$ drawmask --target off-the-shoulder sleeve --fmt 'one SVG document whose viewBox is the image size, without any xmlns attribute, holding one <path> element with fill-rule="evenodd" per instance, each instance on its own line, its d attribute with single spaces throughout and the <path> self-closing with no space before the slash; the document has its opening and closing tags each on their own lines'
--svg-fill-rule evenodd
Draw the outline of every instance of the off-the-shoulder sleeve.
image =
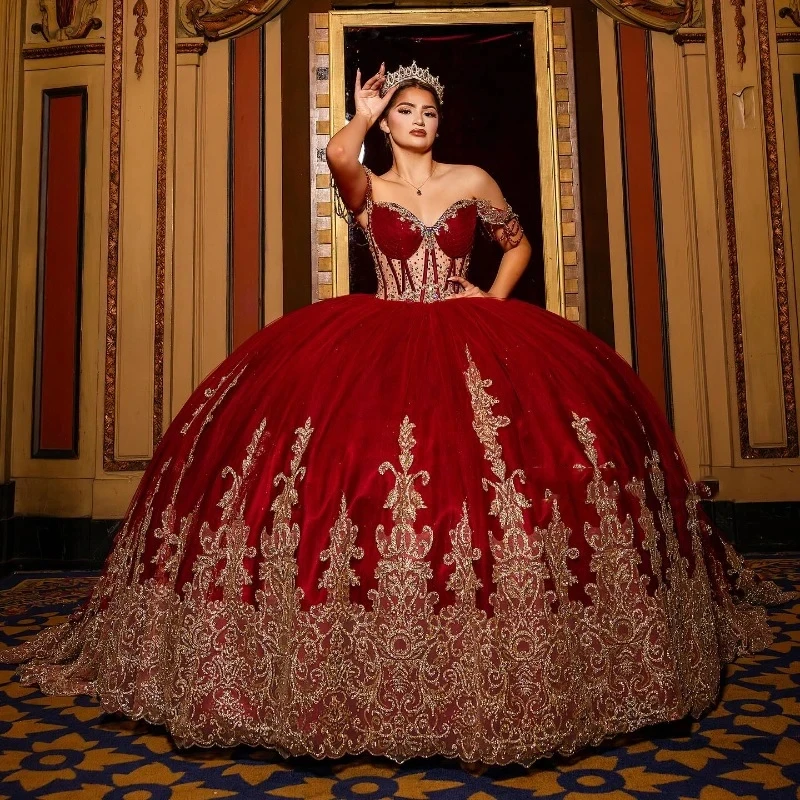
<svg viewBox="0 0 800 800">
<path fill-rule="evenodd" d="M 371 211 L 372 201 L 372 172 L 368 167 L 363 166 L 367 182 L 367 186 L 364 201 L 360 207 L 352 212 L 347 209 L 342 199 L 335 181 L 331 178 L 331 185 L 333 190 L 334 200 L 334 208 L 336 215 L 348 221 L 348 224 L 354 224 L 355 217 L 362 213 L 364 210 Z"/>
<path fill-rule="evenodd" d="M 513 248 L 520 244 L 524 234 L 518 216 L 508 204 L 503 209 L 495 207 L 487 201 L 481 199 L 477 205 L 478 215 L 488 233 L 497 239 L 504 248 Z"/>
</svg>

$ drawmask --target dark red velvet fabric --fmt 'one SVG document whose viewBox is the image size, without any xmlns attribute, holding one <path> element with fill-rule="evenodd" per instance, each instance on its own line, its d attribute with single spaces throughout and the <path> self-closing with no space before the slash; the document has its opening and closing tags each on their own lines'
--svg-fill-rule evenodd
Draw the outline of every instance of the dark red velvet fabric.
<svg viewBox="0 0 800 800">
<path fill-rule="evenodd" d="M 365 296 L 347 296 L 308 307 L 278 320 L 248 340 L 202 384 L 168 430 L 141 484 L 139 495 L 148 492 L 164 469 L 153 509 L 154 528 L 172 494 L 171 487 L 187 458 L 194 436 L 180 432 L 204 400 L 204 391 L 243 369 L 237 384 L 226 396 L 202 434 L 175 501 L 178 519 L 193 513 L 214 528 L 220 525 L 219 499 L 233 480 L 223 472 L 229 467 L 239 473 L 255 429 L 266 419 L 266 446 L 247 488 L 244 515 L 256 553 L 261 530 L 272 525 L 271 505 L 282 487 L 274 485 L 276 475 L 289 473 L 295 431 L 309 418 L 314 431 L 302 462 L 308 470 L 297 486 L 299 498 L 292 517 L 300 529 L 298 584 L 308 604 L 319 603 L 325 594 L 317 585 L 327 563 L 320 561 L 344 495 L 365 557 L 353 564 L 361 580 L 350 597 L 368 605 L 368 591 L 375 587 L 376 527 L 393 528 L 392 512 L 384 506 L 395 479 L 391 472 L 380 475 L 379 466 L 387 460 L 399 468 L 398 430 L 405 415 L 415 426 L 412 471 L 425 470 L 431 475 L 428 485 L 415 484 L 426 506 L 417 513 L 417 527 L 431 526 L 435 538 L 428 558 L 434 573 L 430 588 L 439 592 L 440 604 L 453 601 L 445 585 L 452 570 L 442 558 L 451 548 L 448 532 L 456 526 L 467 500 L 474 544 L 484 555 L 474 564 L 480 579 L 479 604 L 488 611 L 492 587 L 489 536 L 501 537 L 499 521 L 488 512 L 492 494 L 483 490 L 481 479 L 493 477 L 473 427 L 473 412 L 465 378 L 468 349 L 483 378 L 493 381 L 486 391 L 499 400 L 492 411 L 511 420 L 498 434 L 509 469 L 523 469 L 527 481 L 518 487 L 533 505 L 524 511 L 527 531 L 549 524 L 553 504 L 544 497 L 548 490 L 558 498 L 564 521 L 573 531 L 570 542 L 581 554 L 569 566 L 580 578 L 570 593 L 585 602 L 582 585 L 593 578 L 588 568 L 593 553 L 584 538 L 584 525 L 600 523 L 595 507 L 587 503 L 587 487 L 592 475 L 590 464 L 572 426 L 574 413 L 589 420 L 604 478 L 625 487 L 632 477 L 647 478 L 645 462 L 653 449 L 660 453 L 682 550 L 691 554 L 684 503 L 686 476 L 668 424 L 643 384 L 615 352 L 578 326 L 544 310 L 516 301 L 460 298 L 431 304 L 391 302 Z M 178 587 L 188 580 L 201 548 L 196 536 L 186 544 Z M 640 514 L 636 499 L 620 491 L 619 514 Z M 150 536 L 143 562 L 150 565 L 161 541 Z M 650 569 L 650 558 L 641 546 L 642 530 L 635 528 L 645 573 Z M 255 577 L 259 556 L 245 563 Z M 134 501 L 132 515 L 143 514 L 144 504 Z"/>
</svg>

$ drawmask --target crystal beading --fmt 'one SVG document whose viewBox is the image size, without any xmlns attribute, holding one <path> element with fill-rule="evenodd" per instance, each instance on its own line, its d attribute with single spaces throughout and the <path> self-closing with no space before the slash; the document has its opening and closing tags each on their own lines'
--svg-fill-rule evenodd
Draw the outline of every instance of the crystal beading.
<svg viewBox="0 0 800 800">
<path fill-rule="evenodd" d="M 410 66 L 401 66 L 396 71 L 388 73 L 385 81 L 381 89 L 381 96 L 383 96 L 393 87 L 405 81 L 414 79 L 431 87 L 435 92 L 440 103 L 443 103 L 443 94 L 444 88 L 437 77 L 433 76 L 427 68 L 423 68 L 418 66 L 414 60 Z"/>
</svg>

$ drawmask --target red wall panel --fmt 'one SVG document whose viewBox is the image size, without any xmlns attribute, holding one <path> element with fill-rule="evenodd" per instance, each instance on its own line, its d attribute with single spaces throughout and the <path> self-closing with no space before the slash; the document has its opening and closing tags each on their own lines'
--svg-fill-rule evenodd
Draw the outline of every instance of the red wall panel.
<svg viewBox="0 0 800 800">
<path fill-rule="evenodd" d="M 85 86 L 67 89 L 49 90 L 43 94 L 43 123 L 41 161 L 36 351 L 34 391 L 33 452 L 34 457 L 76 457 L 78 452 L 81 296 L 83 202 L 83 183 L 85 152 L 85 123 L 87 96 Z"/>
<path fill-rule="evenodd" d="M 653 125 L 651 82 L 648 48 L 648 32 L 631 26 L 618 25 L 618 42 L 621 108 L 626 187 L 628 235 L 635 363 L 638 373 L 665 412 L 669 414 L 670 408 L 669 366 L 665 355 L 667 351 L 666 312 L 664 305 L 663 283 L 664 277 L 659 253 L 661 232 L 660 209 L 657 205 L 658 183 L 658 169 L 656 153 L 656 132 Z"/>
</svg>

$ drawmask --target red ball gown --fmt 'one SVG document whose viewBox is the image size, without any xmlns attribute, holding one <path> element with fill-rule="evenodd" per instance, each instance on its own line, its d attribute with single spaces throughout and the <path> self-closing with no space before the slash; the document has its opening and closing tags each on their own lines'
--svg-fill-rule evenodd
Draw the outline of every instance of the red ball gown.
<svg viewBox="0 0 800 800">
<path fill-rule="evenodd" d="M 466 274 L 477 227 L 514 233 L 514 216 L 477 199 L 457 201 L 431 226 L 398 205 L 368 200 L 367 236 L 379 274 L 379 295 L 339 297 L 289 314 L 253 336 L 202 383 L 170 426 L 139 485 L 94 593 L 68 622 L 0 655 L 4 662 L 21 662 L 21 680 L 48 693 L 96 695 L 107 710 L 165 725 L 179 745 L 264 745 L 284 753 L 331 757 L 366 751 L 399 760 L 436 753 L 490 763 L 529 762 L 556 751 L 567 753 L 615 734 L 705 711 L 717 699 L 722 663 L 767 646 L 771 638 L 762 604 L 782 599 L 775 585 L 759 582 L 704 518 L 669 426 L 641 381 L 613 350 L 570 321 L 525 303 L 484 298 L 445 301 L 454 291 L 448 277 Z"/>
</svg>

